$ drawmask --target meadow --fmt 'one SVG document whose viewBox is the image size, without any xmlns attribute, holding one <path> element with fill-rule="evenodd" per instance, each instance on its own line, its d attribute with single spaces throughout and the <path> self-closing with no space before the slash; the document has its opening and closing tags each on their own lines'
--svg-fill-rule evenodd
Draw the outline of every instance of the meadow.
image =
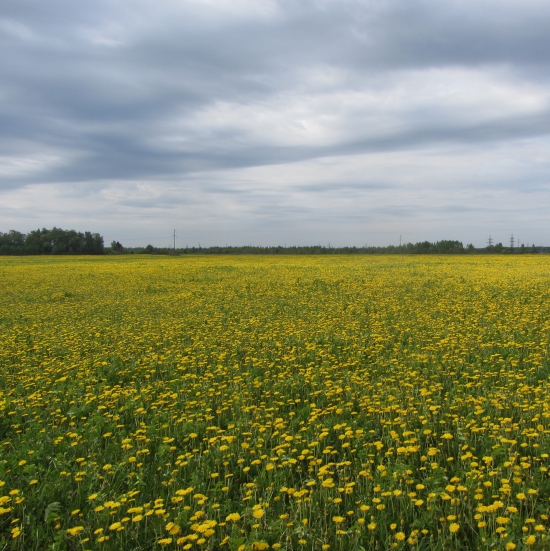
<svg viewBox="0 0 550 551">
<path fill-rule="evenodd" d="M 550 258 L 546 256 L 394 257 L 161 257 L 132 255 L 115 257 L 0 257 L 0 550 L 122 550 L 352 550 L 356 549 L 477 550 L 550 549 L 549 526 L 550 401 L 548 348 L 550 331 Z"/>
</svg>

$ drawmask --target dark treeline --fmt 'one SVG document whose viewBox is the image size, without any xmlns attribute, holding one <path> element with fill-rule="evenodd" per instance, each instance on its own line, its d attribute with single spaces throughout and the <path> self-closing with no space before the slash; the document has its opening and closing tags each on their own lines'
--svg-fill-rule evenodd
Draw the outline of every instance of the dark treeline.
<svg viewBox="0 0 550 551">
<path fill-rule="evenodd" d="M 250 246 L 234 246 L 190 247 L 173 249 L 168 247 L 164 248 L 158 248 L 151 245 L 145 247 L 125 248 L 117 242 L 116 252 L 127 254 L 175 254 L 179 255 L 190 254 L 251 254 L 274 255 L 280 254 L 303 255 L 330 254 L 487 254 L 532 253 L 549 252 L 549 248 L 532 246 L 527 249 L 524 245 L 512 249 L 504 247 L 501 243 L 485 248 L 475 248 L 471 243 L 465 247 L 462 242 L 450 240 L 443 240 L 436 242 L 423 241 L 415 244 L 409 243 L 398 246 L 391 245 L 384 247 L 367 246 L 361 247 L 327 247 L 319 245 L 313 246 L 291 246 L 287 247 L 279 246 L 272 247 Z M 113 251 L 115 249 L 113 241 Z"/>
<path fill-rule="evenodd" d="M 110 247 L 104 247 L 103 237 L 97 233 L 66 230 L 55 227 L 51 229 L 38 229 L 26 234 L 13 230 L 6 233 L 0 233 L 0 255 L 85 254 L 99 255 L 104 254 L 157 254 L 182 255 L 191 254 L 236 255 L 243 254 L 276 255 L 378 254 L 474 254 L 549 253 L 550 247 L 526 247 L 522 245 L 514 248 L 504 247 L 501 243 L 485 248 L 476 248 L 471 244 L 464 247 L 462 241 L 446 240 L 434 242 L 425 241 L 416 243 L 409 243 L 398 246 L 392 245 L 384 247 L 366 246 L 362 247 L 298 246 L 276 246 L 272 247 L 250 246 L 225 246 L 173 248 L 160 248 L 152 246 L 127 248 L 117 241 L 113 241 Z"/>
<path fill-rule="evenodd" d="M 26 234 L 13 230 L 6 233 L 0 233 L 0 255 L 23 255 L 62 254 L 87 254 L 100 255 L 105 253 L 104 241 L 102 236 L 97 233 L 85 232 L 78 232 L 74 230 L 65 230 L 55 227 L 51 229 L 37 229 Z"/>
</svg>

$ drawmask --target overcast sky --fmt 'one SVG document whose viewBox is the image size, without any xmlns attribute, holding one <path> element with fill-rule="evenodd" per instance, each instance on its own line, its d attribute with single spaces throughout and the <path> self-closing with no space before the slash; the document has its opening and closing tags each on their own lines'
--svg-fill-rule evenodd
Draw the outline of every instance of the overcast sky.
<svg viewBox="0 0 550 551">
<path fill-rule="evenodd" d="M 98 232 L 125 245 L 168 245 L 176 228 L 179 246 L 229 244 L 282 244 L 383 245 L 405 241 L 456 239 L 483 247 L 489 237 L 507 243 L 511 233 L 525 243 L 550 244 L 550 3 L 545 0 L 362 0 L 171 0 L 47 0 L 1 0 L 0 15 L 0 231 L 56 226 Z"/>
</svg>

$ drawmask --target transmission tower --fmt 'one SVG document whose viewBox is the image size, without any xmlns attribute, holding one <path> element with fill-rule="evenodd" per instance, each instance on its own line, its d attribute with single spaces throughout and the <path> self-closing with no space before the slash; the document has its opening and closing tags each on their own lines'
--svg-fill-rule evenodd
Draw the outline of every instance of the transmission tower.
<svg viewBox="0 0 550 551">
<path fill-rule="evenodd" d="M 513 234 L 511 234 L 510 241 L 510 247 L 511 251 L 514 251 L 514 238 Z"/>
<path fill-rule="evenodd" d="M 490 235 L 487 242 L 488 243 L 488 247 L 491 248 L 492 248 L 493 244 L 493 240 L 491 236 L 492 235 Z"/>
</svg>

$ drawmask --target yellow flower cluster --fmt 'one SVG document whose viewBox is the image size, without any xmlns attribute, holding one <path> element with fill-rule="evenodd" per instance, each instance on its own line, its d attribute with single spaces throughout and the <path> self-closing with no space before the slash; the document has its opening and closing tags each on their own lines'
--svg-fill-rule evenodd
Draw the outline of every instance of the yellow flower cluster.
<svg viewBox="0 0 550 551">
<path fill-rule="evenodd" d="M 147 257 L 130 255 L 110 258 L 74 257 L 0 257 L 0 537 L 10 549 L 43 549 L 59 546 L 87 549 L 348 549 L 549 549 L 550 368 L 548 354 L 550 331 L 550 259 L 545 256 L 391 257 Z"/>
</svg>

